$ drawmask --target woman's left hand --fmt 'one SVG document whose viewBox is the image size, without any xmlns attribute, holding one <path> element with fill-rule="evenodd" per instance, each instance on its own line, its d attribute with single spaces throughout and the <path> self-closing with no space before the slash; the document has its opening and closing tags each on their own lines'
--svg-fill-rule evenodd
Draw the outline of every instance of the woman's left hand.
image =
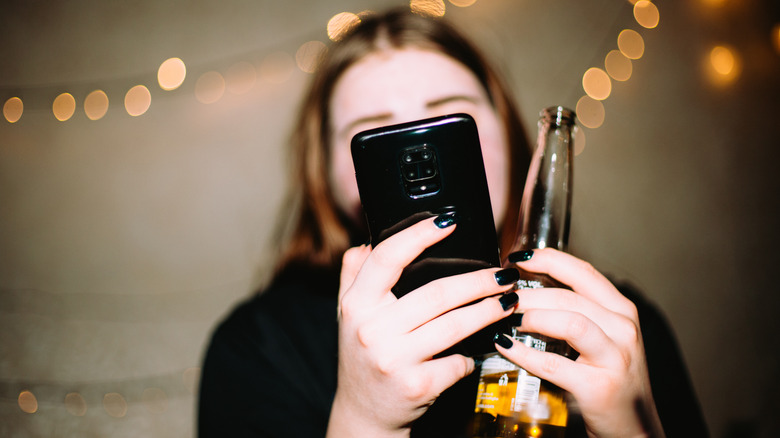
<svg viewBox="0 0 780 438">
<path fill-rule="evenodd" d="M 652 395 L 637 310 L 634 304 L 620 293 L 607 279 L 589 264 L 568 254 L 551 249 L 534 250 L 530 259 L 517 262 L 520 268 L 529 272 L 544 273 L 569 286 L 572 290 L 552 288 L 519 290 L 518 311 L 523 313 L 521 331 L 535 332 L 565 341 L 580 353 L 575 361 L 553 353 L 538 351 L 514 341 L 509 349 L 496 345 L 503 355 L 528 371 L 570 392 L 576 399 L 583 416 L 589 435 L 601 437 L 664 436 Z"/>
</svg>

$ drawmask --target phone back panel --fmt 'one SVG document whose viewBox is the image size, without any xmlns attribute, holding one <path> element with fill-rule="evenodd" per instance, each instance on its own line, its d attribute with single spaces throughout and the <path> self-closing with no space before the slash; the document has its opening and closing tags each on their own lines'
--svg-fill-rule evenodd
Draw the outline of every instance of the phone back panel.
<svg viewBox="0 0 780 438">
<path fill-rule="evenodd" d="M 476 125 L 470 115 L 457 114 L 365 131 L 356 135 L 352 142 L 352 153 L 361 200 L 368 224 L 373 247 L 395 233 L 421 220 L 453 209 L 459 218 L 453 234 L 429 248 L 404 271 L 393 291 L 399 297 L 435 279 L 485 268 L 500 266 L 499 250 L 483 161 Z"/>
</svg>

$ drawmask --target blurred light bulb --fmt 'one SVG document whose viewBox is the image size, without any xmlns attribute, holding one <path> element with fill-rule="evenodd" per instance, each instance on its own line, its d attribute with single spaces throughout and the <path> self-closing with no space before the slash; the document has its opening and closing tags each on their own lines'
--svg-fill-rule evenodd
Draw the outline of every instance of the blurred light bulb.
<svg viewBox="0 0 780 438">
<path fill-rule="evenodd" d="M 51 108 L 56 119 L 60 121 L 66 121 L 70 119 L 74 113 L 76 104 L 75 99 L 70 93 L 62 93 L 56 97 Z"/>
<path fill-rule="evenodd" d="M 125 108 L 128 114 L 135 117 L 144 114 L 149 109 L 151 102 L 151 95 L 148 89 L 143 85 L 136 85 L 127 92 L 125 96 Z"/>
<path fill-rule="evenodd" d="M 603 100 L 609 97 L 611 90 L 611 82 L 607 73 L 603 70 L 594 67 L 589 69 L 584 73 L 582 81 L 583 87 L 587 95 L 596 100 Z"/>
<path fill-rule="evenodd" d="M 21 117 L 23 113 L 23 101 L 18 97 L 13 97 L 8 99 L 5 103 L 3 107 L 3 112 L 4 116 L 8 122 L 13 123 L 17 122 Z"/>
<path fill-rule="evenodd" d="M 338 41 L 344 37 L 349 31 L 361 21 L 358 15 L 350 12 L 342 12 L 335 15 L 327 22 L 327 33 L 329 38 L 333 41 Z"/>
<path fill-rule="evenodd" d="M 177 88 L 184 82 L 186 75 L 186 67 L 183 61 L 179 58 L 169 58 L 161 64 L 158 70 L 158 83 L 163 90 L 169 91 Z"/>
<path fill-rule="evenodd" d="M 106 114 L 109 106 L 109 101 L 106 93 L 101 90 L 94 90 L 86 96 L 84 103 L 84 110 L 87 117 L 91 120 L 98 120 Z"/>
</svg>

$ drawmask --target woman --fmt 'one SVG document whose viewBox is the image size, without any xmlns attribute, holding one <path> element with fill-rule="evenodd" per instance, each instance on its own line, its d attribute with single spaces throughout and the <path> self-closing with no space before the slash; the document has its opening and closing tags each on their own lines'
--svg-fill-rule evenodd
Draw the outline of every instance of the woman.
<svg viewBox="0 0 780 438">
<path fill-rule="evenodd" d="M 571 392 L 583 415 L 571 420 L 568 435 L 617 436 L 707 435 L 701 415 L 672 336 L 655 311 L 638 298 L 628 299 L 587 263 L 551 249 L 510 255 L 510 259 L 531 272 L 545 272 L 571 286 L 573 290 L 507 291 L 517 275 L 515 268 L 483 270 L 435 281 L 397 300 L 390 290 L 402 269 L 426 247 L 446 238 L 458 224 L 455 216 L 426 219 L 394 235 L 373 249 L 357 245 L 367 240 L 349 150 L 350 137 L 361 130 L 455 112 L 467 112 L 477 121 L 494 212 L 504 255 L 512 241 L 530 151 L 513 102 L 496 73 L 467 41 L 443 21 L 423 18 L 400 10 L 369 17 L 331 48 L 306 94 L 292 141 L 297 162 L 293 195 L 297 208 L 282 222 L 292 227 L 271 286 L 240 307 L 217 329 L 206 356 L 201 387 L 199 427 L 201 435 L 284 436 L 468 436 L 464 429 L 475 402 L 474 360 L 460 355 L 435 356 L 459 340 L 520 308 L 524 312 L 521 329 L 565 340 L 581 354 L 576 361 L 527 348 L 499 335 L 496 340 L 498 350 L 515 363 Z M 664 369 L 649 368 L 646 353 Z"/>
</svg>

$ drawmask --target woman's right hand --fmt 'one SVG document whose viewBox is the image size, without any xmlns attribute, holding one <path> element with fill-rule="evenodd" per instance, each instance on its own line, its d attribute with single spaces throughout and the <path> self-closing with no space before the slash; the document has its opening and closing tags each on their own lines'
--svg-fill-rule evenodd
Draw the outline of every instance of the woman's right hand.
<svg viewBox="0 0 780 438">
<path fill-rule="evenodd" d="M 516 270 L 487 269 L 436 280 L 397 299 L 391 290 L 405 266 L 412 262 L 425 248 L 447 237 L 455 229 L 453 217 L 443 215 L 433 219 L 426 219 L 386 239 L 373 250 L 366 246 L 349 249 L 344 255 L 339 296 L 339 349 L 337 389 L 329 422 L 328 437 L 368 436 L 408 436 L 412 422 L 421 416 L 443 391 L 474 370 L 474 360 L 459 354 L 433 358 L 439 353 L 482 328 L 509 315 L 517 301 L 517 295 L 513 292 L 501 296 L 519 276 Z"/>
</svg>

